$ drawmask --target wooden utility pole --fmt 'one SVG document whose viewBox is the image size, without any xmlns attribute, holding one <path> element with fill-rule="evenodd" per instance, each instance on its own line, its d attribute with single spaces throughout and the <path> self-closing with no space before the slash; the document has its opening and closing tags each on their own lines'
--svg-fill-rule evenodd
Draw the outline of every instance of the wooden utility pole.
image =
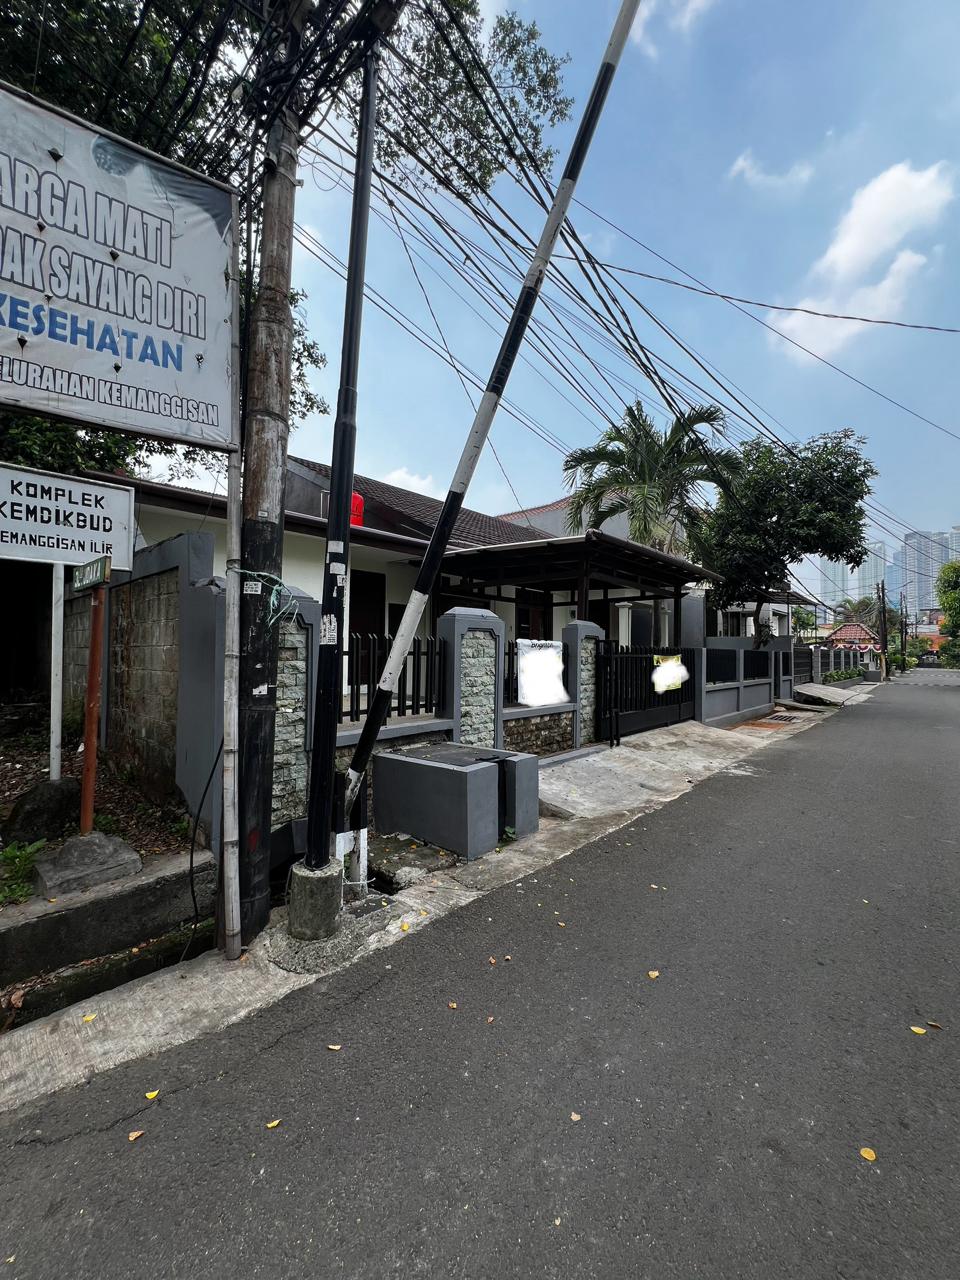
<svg viewBox="0 0 960 1280">
<path fill-rule="evenodd" d="M 284 501 L 292 369 L 293 325 L 290 297 L 299 136 L 294 93 L 290 95 L 270 129 L 263 178 L 259 278 L 249 333 L 245 427 L 241 542 L 240 661 L 238 705 L 240 750 L 239 801 L 241 932 L 245 945 L 266 925 L 269 914 L 270 847 L 279 632 L 271 613 L 273 587 L 282 577 Z M 296 60 L 309 0 L 290 0 L 276 18 L 288 32 L 284 61 L 289 65 Z M 277 75 L 275 93 L 284 94 L 288 89 L 283 77 Z"/>
</svg>

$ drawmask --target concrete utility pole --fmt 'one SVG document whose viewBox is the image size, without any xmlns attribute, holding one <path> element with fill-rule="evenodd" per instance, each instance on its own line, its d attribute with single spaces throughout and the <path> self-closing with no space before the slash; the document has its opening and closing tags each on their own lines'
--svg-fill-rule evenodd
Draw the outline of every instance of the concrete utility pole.
<svg viewBox="0 0 960 1280">
<path fill-rule="evenodd" d="M 293 323 L 290 302 L 295 196 L 297 181 L 299 126 L 292 94 L 270 129 L 263 180 L 259 283 L 249 331 L 241 541 L 239 716 L 240 762 L 239 803 L 241 930 L 245 945 L 266 925 L 269 914 L 270 847 L 279 632 L 270 617 L 273 585 L 282 577 L 284 501 L 292 369 Z M 283 61 L 289 65 L 297 58 L 308 0 L 289 0 L 275 19 L 289 32 Z M 277 94 L 287 91 L 283 78 L 277 76 Z"/>
<path fill-rule="evenodd" d="M 906 614 L 906 609 L 905 592 L 901 589 L 899 602 L 900 610 L 900 667 L 901 673 L 905 673 L 907 669 L 906 655 L 907 645 L 907 636 L 908 626 Z"/>
<path fill-rule="evenodd" d="M 881 580 L 876 587 L 879 612 L 879 623 L 881 647 L 881 678 L 885 680 L 888 674 L 888 632 L 886 610 L 886 596 L 885 581 Z"/>
</svg>

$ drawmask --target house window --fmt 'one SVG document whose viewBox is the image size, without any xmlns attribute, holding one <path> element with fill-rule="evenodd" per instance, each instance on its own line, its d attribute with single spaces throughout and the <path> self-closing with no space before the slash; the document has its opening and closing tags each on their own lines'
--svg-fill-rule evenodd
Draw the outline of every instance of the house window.
<svg viewBox="0 0 960 1280">
<path fill-rule="evenodd" d="M 726 637 L 739 637 L 744 634 L 743 625 L 744 620 L 743 616 L 740 612 L 732 610 L 727 610 L 722 612 L 722 635 Z"/>
</svg>

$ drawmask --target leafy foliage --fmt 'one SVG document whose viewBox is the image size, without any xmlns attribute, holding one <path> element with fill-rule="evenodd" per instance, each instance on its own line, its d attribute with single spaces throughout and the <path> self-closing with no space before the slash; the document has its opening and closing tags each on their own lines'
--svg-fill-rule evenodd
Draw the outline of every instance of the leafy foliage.
<svg viewBox="0 0 960 1280">
<path fill-rule="evenodd" d="M 793 630 L 796 635 L 812 633 L 816 630 L 816 616 L 814 612 L 802 606 L 794 606 L 792 612 Z"/>
<path fill-rule="evenodd" d="M 600 528 L 607 519 L 620 514 L 626 515 L 632 540 L 676 554 L 697 546 L 704 512 L 699 486 L 710 483 L 729 489 L 740 470 L 739 455 L 733 450 L 713 446 L 702 427 L 717 429 L 723 427 L 723 412 L 716 406 L 696 406 L 660 431 L 638 402 L 626 410 L 622 422 L 608 428 L 593 445 L 573 450 L 563 463 L 565 481 L 573 493 L 567 520 L 571 532 L 578 532 L 584 527 Z"/>
<path fill-rule="evenodd" d="M 36 855 L 44 846 L 46 842 L 42 839 L 30 844 L 12 843 L 0 850 L 0 905 L 24 902 L 34 893 L 32 874 Z"/>
<path fill-rule="evenodd" d="M 862 673 L 859 667 L 840 669 L 827 672 L 822 676 L 822 683 L 837 683 L 849 680 L 858 679 L 862 679 Z"/>
<path fill-rule="evenodd" d="M 938 649 L 942 665 L 953 667 L 960 667 L 960 561 L 952 561 L 944 565 L 939 571 L 936 585 L 939 603 L 945 614 L 941 629 L 950 639 Z"/>
<path fill-rule="evenodd" d="M 767 593 L 781 590 L 789 580 L 790 566 L 813 554 L 857 567 L 867 557 L 865 503 L 876 468 L 861 452 L 865 441 L 849 429 L 816 435 L 789 454 L 764 438 L 754 438 L 743 447 L 743 469 L 733 492 L 721 491 L 716 506 L 703 521 L 704 562 L 723 579 L 712 591 L 720 608 L 758 599 Z"/>
</svg>

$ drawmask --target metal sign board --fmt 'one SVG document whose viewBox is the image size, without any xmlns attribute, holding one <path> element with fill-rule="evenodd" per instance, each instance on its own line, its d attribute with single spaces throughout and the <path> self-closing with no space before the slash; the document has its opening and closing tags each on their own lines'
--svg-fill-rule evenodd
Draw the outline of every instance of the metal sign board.
<svg viewBox="0 0 960 1280">
<path fill-rule="evenodd" d="M 517 639 L 518 672 L 518 702 L 524 705 L 531 706 L 553 705 L 570 701 L 563 680 L 563 647 L 561 642 Z"/>
<path fill-rule="evenodd" d="M 214 448 L 232 448 L 236 274 L 234 259 L 234 200 L 230 190 L 10 88 L 0 87 L 0 316 L 0 403 L 34 413 Z"/>
<path fill-rule="evenodd" d="M 81 565 L 95 557 L 109 556 L 115 569 L 132 569 L 135 531 L 133 488 L 79 479 L 58 473 L 22 468 L 0 462 L 0 558 Z"/>
<path fill-rule="evenodd" d="M 77 592 L 91 589 L 108 583 L 110 578 L 111 560 L 109 556 L 101 556 L 82 565 L 76 566 L 73 573 L 73 590 Z"/>
</svg>

